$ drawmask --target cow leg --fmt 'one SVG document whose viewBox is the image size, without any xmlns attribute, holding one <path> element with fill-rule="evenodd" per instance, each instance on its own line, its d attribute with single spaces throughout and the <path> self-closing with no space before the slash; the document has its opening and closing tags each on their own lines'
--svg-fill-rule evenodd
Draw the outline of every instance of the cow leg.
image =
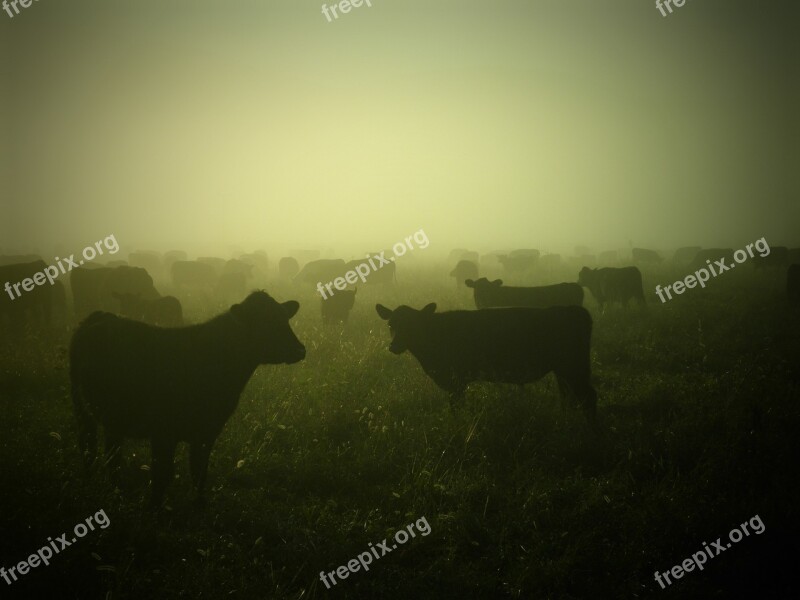
<svg viewBox="0 0 800 600">
<path fill-rule="evenodd" d="M 156 437 L 151 440 L 152 460 L 152 484 L 151 507 L 157 507 L 162 504 L 165 492 L 168 485 L 172 479 L 174 471 L 174 455 L 177 444 L 177 441 L 166 438 Z"/>
<path fill-rule="evenodd" d="M 190 449 L 190 470 L 192 479 L 197 491 L 197 500 L 202 501 L 207 473 L 209 458 L 214 441 L 213 439 L 192 443 Z"/>
</svg>

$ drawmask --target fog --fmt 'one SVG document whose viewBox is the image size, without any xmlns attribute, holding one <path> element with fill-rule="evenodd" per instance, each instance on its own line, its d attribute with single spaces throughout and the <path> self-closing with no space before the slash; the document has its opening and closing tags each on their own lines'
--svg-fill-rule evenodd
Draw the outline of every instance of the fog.
<svg viewBox="0 0 800 600">
<path fill-rule="evenodd" d="M 578 243 L 596 251 L 640 245 L 664 250 L 682 245 L 735 246 L 763 236 L 773 244 L 799 245 L 797 190 L 798 80 L 789 3 L 691 1 L 664 18 L 650 2 L 436 2 L 376 0 L 328 23 L 316 2 L 55 2 L 42 0 L 11 19 L 0 13 L 2 111 L 0 119 L 2 203 L 0 252 L 40 252 L 44 257 L 65 247 L 75 249 L 114 233 L 122 248 L 224 253 L 263 249 L 322 248 L 340 256 L 388 246 L 423 228 L 437 253 L 458 245 L 483 250 L 518 247 L 570 253 Z"/>
</svg>

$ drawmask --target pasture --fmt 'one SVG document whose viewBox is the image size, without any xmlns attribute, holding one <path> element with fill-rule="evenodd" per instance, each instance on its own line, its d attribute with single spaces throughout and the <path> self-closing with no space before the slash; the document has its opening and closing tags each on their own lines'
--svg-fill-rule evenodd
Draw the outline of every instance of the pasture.
<svg viewBox="0 0 800 600">
<path fill-rule="evenodd" d="M 445 269 L 417 265 L 398 272 L 397 286 L 361 286 L 347 326 L 322 328 L 318 297 L 309 289 L 274 283 L 266 288 L 278 301 L 299 300 L 301 307 L 291 326 L 307 349 L 307 359 L 295 365 L 258 367 L 211 455 L 206 506 L 193 505 L 186 448 L 180 445 L 166 507 L 154 514 L 147 509 L 150 450 L 145 442 L 125 441 L 121 485 L 115 489 L 102 469 L 85 476 L 78 451 L 70 401 L 67 356 L 68 330 L 49 336 L 33 330 L 20 344 L 2 344 L 0 379 L 3 418 L 0 427 L 0 563 L 8 568 L 101 508 L 112 524 L 87 536 L 9 586 L 0 581 L 2 596 L 68 598 L 595 598 L 787 597 L 796 555 L 800 409 L 800 311 L 788 308 L 781 276 L 741 269 L 661 305 L 653 293 L 654 284 L 673 281 L 672 273 L 644 269 L 647 308 L 610 306 L 602 315 L 588 292 L 585 304 L 593 316 L 592 367 L 602 433 L 592 436 L 579 409 L 563 411 L 552 374 L 519 392 L 515 386 L 474 384 L 456 412 L 411 355 L 389 353 L 389 331 L 373 307 L 438 303 L 438 310 L 474 308 L 471 289 L 455 288 Z M 758 513 L 767 528 L 762 535 L 751 535 L 662 591 L 653 578 Z M 424 515 L 432 533 L 414 539 L 328 590 L 318 578 Z M 188 306 L 186 320 L 197 323 L 217 313 L 216 308 Z"/>
</svg>

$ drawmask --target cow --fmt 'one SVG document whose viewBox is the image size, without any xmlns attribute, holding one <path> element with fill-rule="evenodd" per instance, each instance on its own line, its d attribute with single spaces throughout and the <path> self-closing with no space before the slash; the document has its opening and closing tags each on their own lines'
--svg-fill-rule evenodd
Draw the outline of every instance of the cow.
<svg viewBox="0 0 800 600">
<path fill-rule="evenodd" d="M 224 269 L 227 262 L 226 260 L 218 257 L 200 257 L 196 260 L 198 262 L 210 265 L 214 271 L 215 277 L 221 275 Z"/>
<path fill-rule="evenodd" d="M 139 294 L 121 293 L 114 292 L 113 296 L 119 301 L 120 307 L 119 314 L 124 317 L 143 322 L 164 327 L 178 327 L 183 325 L 182 307 L 179 300 L 173 296 L 165 296 L 155 299 L 142 299 Z"/>
<path fill-rule="evenodd" d="M 787 264 L 791 265 L 792 264 L 800 264 L 800 248 L 792 248 L 788 250 L 787 259 Z"/>
<path fill-rule="evenodd" d="M 384 264 L 374 257 L 382 254 L 377 253 L 366 258 L 354 260 L 347 262 L 342 271 L 336 274 L 335 277 L 341 277 L 348 271 L 353 271 L 359 273 L 365 273 L 364 278 L 364 282 L 370 284 L 392 284 L 396 283 L 396 262 L 391 262 Z M 359 265 L 364 265 L 359 272 Z M 375 269 L 370 265 L 375 265 Z"/>
<path fill-rule="evenodd" d="M 337 322 L 346 323 L 350 312 L 354 305 L 357 288 L 351 290 L 337 290 L 336 293 L 326 299 L 321 299 L 321 314 L 323 325 L 330 325 Z"/>
<path fill-rule="evenodd" d="M 591 269 L 585 266 L 579 273 L 578 283 L 584 287 L 588 287 L 602 311 L 606 303 L 617 301 L 626 306 L 630 298 L 636 299 L 641 307 L 645 305 L 641 273 L 637 267 L 605 268 Z"/>
<path fill-rule="evenodd" d="M 498 260 L 502 265 L 505 271 L 509 275 L 521 275 L 527 273 L 537 265 L 539 257 L 539 250 L 515 250 L 506 255 L 499 255 Z"/>
<path fill-rule="evenodd" d="M 682 247 L 677 249 L 674 254 L 672 260 L 673 264 L 682 266 L 689 265 L 700 251 L 702 248 L 698 246 L 692 246 L 690 247 Z"/>
<path fill-rule="evenodd" d="M 316 284 L 319 282 L 325 283 L 343 275 L 346 270 L 344 260 L 340 259 L 318 259 L 307 263 L 295 277 L 293 281 L 297 283 Z"/>
<path fill-rule="evenodd" d="M 461 248 L 457 248 L 450 251 L 448 255 L 448 264 L 455 264 L 462 260 L 470 261 L 475 263 L 479 263 L 479 256 L 478 252 Z"/>
<path fill-rule="evenodd" d="M 478 309 L 504 307 L 520 307 L 543 308 L 554 306 L 582 306 L 584 295 L 583 289 L 578 283 L 561 283 L 547 286 L 531 287 L 502 287 L 503 281 L 499 279 L 491 282 L 485 278 L 481 278 L 475 281 L 471 279 L 465 281 L 466 286 L 473 289 L 475 305 Z"/>
<path fill-rule="evenodd" d="M 713 267 L 714 262 L 721 259 L 729 265 L 734 263 L 733 255 L 734 253 L 733 249 L 729 249 L 714 248 L 712 249 L 703 249 L 699 251 L 689 265 L 689 269 L 696 271 L 702 268 L 707 268 L 710 263 Z"/>
<path fill-rule="evenodd" d="M 474 381 L 514 383 L 521 386 L 538 380 L 551 371 L 555 374 L 562 399 L 570 395 L 581 403 L 587 419 L 591 425 L 595 425 L 597 395 L 591 384 L 590 347 L 592 319 L 584 307 L 570 306 L 543 308 L 498 308 L 490 310 L 436 312 L 436 304 L 432 303 L 419 310 L 404 305 L 392 310 L 380 304 L 375 305 L 378 315 L 388 323 L 392 338 L 389 350 L 396 355 L 408 350 L 418 360 L 424 371 L 439 387 L 450 393 L 451 407 L 462 397 L 468 384 Z"/>
<path fill-rule="evenodd" d="M 246 276 L 261 280 L 266 277 L 269 271 L 269 262 L 267 253 L 261 250 L 260 250 L 253 253 L 243 254 L 238 257 L 238 260 L 250 267 L 250 269 Z"/>
<path fill-rule="evenodd" d="M 460 260 L 449 274 L 451 277 L 455 277 L 456 287 L 464 286 L 466 280 L 476 279 L 478 276 L 478 267 L 475 262 L 467 260 Z"/>
<path fill-rule="evenodd" d="M 279 260 L 278 269 L 279 277 L 285 279 L 293 279 L 299 272 L 300 268 L 297 260 L 290 256 L 288 257 L 283 257 Z"/>
<path fill-rule="evenodd" d="M 0 266 L 0 295 L 0 325 L 7 321 L 9 330 L 14 332 L 15 336 L 21 333 L 26 323 L 37 323 L 46 328 L 50 328 L 53 309 L 53 287 L 46 278 L 45 271 L 48 267 L 41 259 L 27 263 L 13 264 Z M 59 273 L 58 267 L 53 266 L 56 272 L 56 277 Z"/>
<path fill-rule="evenodd" d="M 95 312 L 80 324 L 73 335 L 69 349 L 71 390 L 74 412 L 78 427 L 78 444 L 87 466 L 93 463 L 97 453 L 97 425 L 102 424 L 105 436 L 105 450 L 109 466 L 116 471 L 120 461 L 119 450 L 124 438 L 150 439 L 152 453 L 152 486 L 151 505 L 159 506 L 173 474 L 174 452 L 179 441 L 190 444 L 190 472 L 197 491 L 198 500 L 202 500 L 210 452 L 217 437 L 237 406 L 240 394 L 257 367 L 264 364 L 292 364 L 305 359 L 305 348 L 292 331 L 289 321 L 299 310 L 297 301 L 279 303 L 265 292 L 257 290 L 229 310 L 202 324 L 177 328 L 161 328 L 103 312 Z"/>
<path fill-rule="evenodd" d="M 172 250 L 164 253 L 162 260 L 163 265 L 165 273 L 171 273 L 172 264 L 178 261 L 188 261 L 188 256 L 186 252 L 181 250 Z"/>
<path fill-rule="evenodd" d="M 751 261 L 755 270 L 764 270 L 768 268 L 782 268 L 788 266 L 789 249 L 784 246 L 772 246 L 768 254 L 765 256 L 756 253 L 752 256 Z"/>
<path fill-rule="evenodd" d="M 173 285 L 179 290 L 186 289 L 210 292 L 213 288 L 218 277 L 213 265 L 199 261 L 177 261 L 172 264 L 171 273 Z"/>
<path fill-rule="evenodd" d="M 163 266 L 160 254 L 154 251 L 143 251 L 139 252 L 131 252 L 128 256 L 128 265 L 132 267 L 137 267 L 142 268 L 152 275 L 161 276 Z"/>
<path fill-rule="evenodd" d="M 787 293 L 790 304 L 800 305 L 800 264 L 791 264 L 787 271 Z"/>
<path fill-rule="evenodd" d="M 153 285 L 153 280 L 145 269 L 137 267 L 129 267 L 121 266 L 114 268 L 90 268 L 80 267 L 70 270 L 70 280 L 73 297 L 74 312 L 79 319 L 96 310 L 115 311 L 119 304 L 112 294 L 138 294 L 144 299 L 155 299 L 161 296 Z"/>
<path fill-rule="evenodd" d="M 632 248 L 632 262 L 637 265 L 652 264 L 659 264 L 664 260 L 656 251 L 648 249 L 638 248 Z"/>
</svg>

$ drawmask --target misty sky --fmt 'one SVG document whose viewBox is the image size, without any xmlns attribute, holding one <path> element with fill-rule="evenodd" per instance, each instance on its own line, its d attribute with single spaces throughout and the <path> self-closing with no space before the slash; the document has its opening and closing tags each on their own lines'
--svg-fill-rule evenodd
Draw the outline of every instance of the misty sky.
<svg viewBox="0 0 800 600">
<path fill-rule="evenodd" d="M 308 0 L 78 1 L 40 0 L 12 19 L 0 11 L 0 252 L 38 251 L 47 256 L 58 243 L 78 248 L 113 233 L 124 248 L 206 250 L 332 247 L 341 252 L 386 247 L 421 228 L 442 252 L 457 245 L 482 249 L 528 247 L 565 252 L 582 243 L 597 251 L 634 245 L 665 249 L 683 245 L 736 246 L 764 236 L 773 244 L 800 245 L 798 114 L 800 103 L 796 10 L 790 3 L 691 0 L 664 19 L 650 0 L 518 1 L 375 0 L 329 23 L 321 13 L 321 2 Z"/>
</svg>

